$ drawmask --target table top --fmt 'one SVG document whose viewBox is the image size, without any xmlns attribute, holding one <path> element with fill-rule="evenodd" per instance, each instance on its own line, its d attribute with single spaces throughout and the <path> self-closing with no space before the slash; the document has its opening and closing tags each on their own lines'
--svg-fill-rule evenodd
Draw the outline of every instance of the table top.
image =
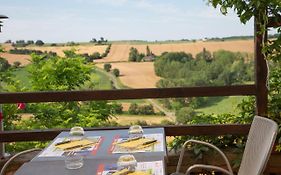
<svg viewBox="0 0 281 175">
<path fill-rule="evenodd" d="M 85 175 L 90 174 L 96 174 L 103 175 L 97 172 L 101 164 L 105 165 L 110 164 L 115 164 L 120 156 L 125 154 L 119 153 L 115 154 L 110 151 L 113 144 L 113 141 L 117 138 L 128 137 L 128 130 L 101 130 L 99 131 L 89 131 L 85 132 L 85 136 L 88 137 L 101 136 L 103 139 L 97 150 L 94 154 L 84 155 L 84 164 L 82 168 L 75 170 L 69 170 L 65 168 L 65 164 L 63 156 L 51 157 L 43 157 L 38 155 L 29 162 L 24 164 L 16 173 L 16 175 L 28 175 L 32 174 L 49 175 L 58 174 L 77 175 L 81 174 Z M 156 162 L 160 161 L 162 166 L 163 174 L 164 175 L 166 171 L 164 167 L 165 163 L 165 159 L 167 154 L 166 147 L 165 134 L 163 128 L 144 128 L 144 134 L 162 134 L 163 140 L 162 145 L 163 143 L 163 151 L 148 152 L 128 153 L 133 154 L 137 161 L 138 162 Z M 66 132 L 61 132 L 54 140 L 59 138 L 68 137 L 70 133 Z M 42 153 L 52 145 L 54 141 L 41 152 Z"/>
<path fill-rule="evenodd" d="M 84 162 L 83 167 L 79 168 L 80 169 L 70 170 L 65 168 L 65 164 L 63 160 L 45 161 L 34 161 L 27 163 L 26 163 L 14 174 L 17 175 L 81 175 L 93 175 L 98 174 L 99 165 L 108 164 L 113 164 L 117 162 L 117 159 L 86 159 L 88 160 L 84 160 Z M 164 168 L 165 163 L 165 159 L 163 158 L 162 160 L 157 157 L 149 157 L 148 161 L 147 158 L 137 158 L 138 163 L 139 162 L 143 162 L 150 161 L 148 162 L 158 161 L 162 161 L 163 166 L 161 175 L 165 175 L 166 169 Z"/>
<path fill-rule="evenodd" d="M 120 157 L 121 154 L 116 153 L 112 153 L 111 146 L 112 148 L 113 143 L 116 138 L 128 137 L 128 130 L 123 129 L 121 130 L 111 130 L 89 131 L 85 132 L 85 137 L 101 136 L 102 140 L 100 145 L 98 147 L 94 154 L 88 154 L 83 157 L 85 157 L 89 159 L 97 159 L 116 158 Z M 164 128 L 145 128 L 144 130 L 144 134 L 160 134 L 161 138 L 163 141 L 161 146 L 163 147 L 162 151 L 145 152 L 141 152 L 131 153 L 136 157 L 140 157 L 138 156 L 144 157 L 155 156 L 166 157 L 167 153 L 166 148 L 166 141 L 165 137 Z M 38 156 L 41 154 L 39 154 L 31 161 L 37 161 L 58 160 L 62 160 L 64 156 L 48 157 L 42 157 Z M 69 132 L 61 132 L 54 140 L 58 138 L 68 137 L 69 136 Z M 44 152 L 49 147 L 53 144 L 53 142 L 49 144 L 50 145 L 41 152 Z"/>
</svg>

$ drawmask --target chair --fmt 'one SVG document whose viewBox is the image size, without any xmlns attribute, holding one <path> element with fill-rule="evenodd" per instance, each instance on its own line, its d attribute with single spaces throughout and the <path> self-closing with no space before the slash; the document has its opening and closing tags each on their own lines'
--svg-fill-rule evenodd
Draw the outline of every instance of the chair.
<svg viewBox="0 0 281 175">
<path fill-rule="evenodd" d="M 7 167 L 11 164 L 10 163 L 18 157 L 22 155 L 36 151 L 40 151 L 43 149 L 34 148 L 33 149 L 25 150 L 16 154 L 9 159 L 3 166 L 1 170 L 0 175 L 5 175 Z"/>
<path fill-rule="evenodd" d="M 277 134 L 278 129 L 278 125 L 273 121 L 269 119 L 263 117 L 255 116 L 250 128 L 246 144 L 241 163 L 238 173 L 238 175 L 261 175 L 265 168 L 271 153 Z M 229 162 L 224 153 L 215 146 L 209 143 L 201 141 L 193 140 L 189 140 L 184 143 L 181 152 L 176 171 L 175 173 L 172 173 L 172 175 L 181 175 L 184 173 L 180 173 L 180 169 L 185 151 L 186 147 L 189 143 L 193 143 L 202 144 L 210 147 L 218 151 L 225 161 L 227 166 L 227 170 L 220 167 L 211 165 L 195 164 L 188 168 L 185 174 L 188 175 L 195 169 L 199 168 L 203 169 L 219 171 L 229 175 L 234 175 Z"/>
</svg>

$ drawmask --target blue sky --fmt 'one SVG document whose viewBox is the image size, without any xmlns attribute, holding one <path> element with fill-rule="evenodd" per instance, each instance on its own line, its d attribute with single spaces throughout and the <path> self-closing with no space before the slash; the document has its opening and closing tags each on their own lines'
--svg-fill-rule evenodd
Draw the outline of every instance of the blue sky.
<svg viewBox="0 0 281 175">
<path fill-rule="evenodd" d="M 157 40 L 197 39 L 207 37 L 219 37 L 243 35 L 253 35 L 253 20 L 246 25 L 241 24 L 236 14 L 230 13 L 226 16 L 221 15 L 218 9 L 206 5 L 206 0 L 107 0 L 23 0 L 1 0 L 0 13 L 9 17 L 9 19 L 4 21 L 3 31 L 0 35 L 0 42 L 4 42 L 8 39 L 16 40 L 23 39 L 27 40 L 30 39 L 34 40 L 41 39 L 46 42 L 88 41 L 92 38 L 99 38 L 102 36 L 109 40 L 148 40 L 152 41 Z"/>
</svg>

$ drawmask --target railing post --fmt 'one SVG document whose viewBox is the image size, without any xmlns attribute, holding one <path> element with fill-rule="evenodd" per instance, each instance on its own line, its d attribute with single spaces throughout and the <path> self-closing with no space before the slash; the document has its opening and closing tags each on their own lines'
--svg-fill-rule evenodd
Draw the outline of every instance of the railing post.
<svg viewBox="0 0 281 175">
<path fill-rule="evenodd" d="M 255 60 L 255 76 L 256 94 L 256 114 L 260 116 L 267 116 L 268 104 L 268 98 L 267 79 L 267 75 L 268 71 L 266 62 L 265 57 L 262 52 L 262 43 L 267 41 L 267 32 L 265 33 L 265 37 L 260 33 L 261 31 L 261 25 L 259 20 L 256 16 L 255 19 L 254 29 L 255 37 L 255 45 L 254 43 L 255 50 L 254 54 Z"/>
<path fill-rule="evenodd" d="M 4 131 L 3 120 L 3 113 L 2 104 L 0 104 L 0 132 Z M 5 146 L 3 142 L 1 142 L 0 145 L 0 158 L 4 158 L 5 156 Z"/>
</svg>

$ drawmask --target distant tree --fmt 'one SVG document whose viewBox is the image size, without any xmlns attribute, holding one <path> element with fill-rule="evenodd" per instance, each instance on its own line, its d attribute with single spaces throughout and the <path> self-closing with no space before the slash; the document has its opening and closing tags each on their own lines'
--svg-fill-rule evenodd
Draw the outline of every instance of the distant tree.
<svg viewBox="0 0 281 175">
<path fill-rule="evenodd" d="M 113 69 L 113 74 L 116 76 L 114 77 L 119 77 L 120 73 L 119 69 L 115 69 L 117 68 Z"/>
<path fill-rule="evenodd" d="M 0 72 L 4 72 L 5 71 L 10 67 L 11 67 L 11 66 L 8 61 L 4 58 L 0 57 Z"/>
<path fill-rule="evenodd" d="M 11 44 L 13 42 L 10 40 L 5 41 L 6 44 Z"/>
<path fill-rule="evenodd" d="M 102 37 L 100 37 L 100 41 L 103 42 L 104 42 L 104 38 Z"/>
<path fill-rule="evenodd" d="M 135 62 L 135 60 L 136 62 L 139 54 L 137 49 L 133 47 L 130 48 L 129 57 L 129 61 Z"/>
<path fill-rule="evenodd" d="M 132 103 L 129 108 L 128 113 L 131 114 L 135 115 L 138 114 L 138 105 L 136 103 Z"/>
<path fill-rule="evenodd" d="M 28 40 L 27 43 L 27 45 L 31 45 L 35 43 L 34 42 L 33 40 Z"/>
<path fill-rule="evenodd" d="M 203 48 L 203 51 L 199 53 L 196 55 L 196 59 L 202 59 L 209 62 L 210 61 L 212 61 L 212 56 L 210 52 L 205 49 L 207 48 Z"/>
<path fill-rule="evenodd" d="M 16 68 L 20 67 L 21 63 L 22 62 L 16 61 L 13 63 L 13 66 Z"/>
<path fill-rule="evenodd" d="M 41 40 L 37 40 L 35 43 L 35 45 L 39 46 L 43 46 L 44 44 L 45 43 Z"/>
<path fill-rule="evenodd" d="M 52 43 L 50 46 L 53 46 L 51 47 L 56 46 L 58 45 L 56 43 Z"/>
<path fill-rule="evenodd" d="M 92 38 L 90 42 L 91 43 L 96 43 L 98 41 L 94 38 Z"/>
<path fill-rule="evenodd" d="M 92 56 L 94 60 L 97 59 L 101 59 L 101 56 L 99 52 L 94 52 L 92 55 Z"/>
<path fill-rule="evenodd" d="M 105 64 L 104 65 L 104 70 L 108 72 L 110 72 L 112 66 L 110 65 L 112 64 L 107 63 Z"/>
<path fill-rule="evenodd" d="M 145 56 L 145 54 L 141 53 L 137 55 L 136 63 L 137 62 L 141 62 Z"/>
<path fill-rule="evenodd" d="M 152 54 L 151 50 L 150 50 L 149 46 L 146 46 L 146 56 L 151 56 Z"/>
</svg>

